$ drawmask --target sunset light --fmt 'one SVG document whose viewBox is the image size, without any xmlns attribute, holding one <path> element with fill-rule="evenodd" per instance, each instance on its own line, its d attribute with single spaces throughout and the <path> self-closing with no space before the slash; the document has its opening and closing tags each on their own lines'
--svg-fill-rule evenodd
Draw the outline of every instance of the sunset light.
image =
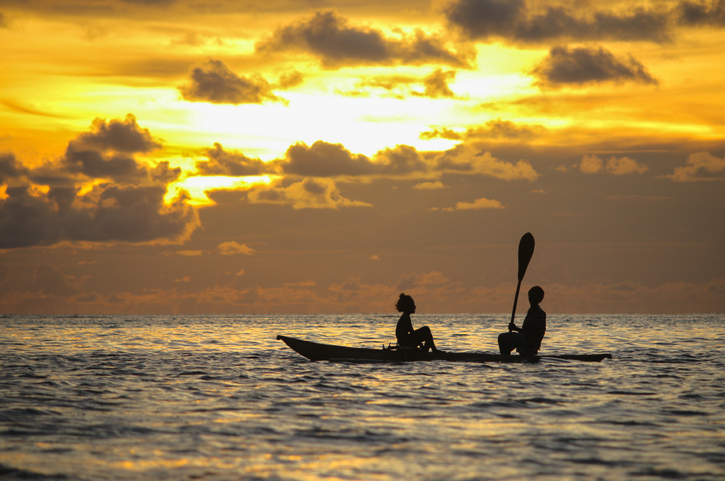
<svg viewBox="0 0 725 481">
<path fill-rule="evenodd" d="M 216 2 L 97 0 L 0 2 L 0 66 L 0 308 L 9 313 L 126 313 L 152 306 L 155 312 L 206 312 L 208 293 L 225 289 L 213 312 L 382 312 L 405 285 L 415 286 L 430 312 L 499 312 L 507 309 L 512 249 L 523 232 L 533 231 L 540 244 L 540 262 L 532 266 L 531 281 L 551 286 L 550 308 L 563 312 L 719 312 L 725 310 L 723 269 L 725 152 L 723 61 L 725 42 L 723 2 L 588 2 L 473 0 L 374 2 Z M 226 260 L 217 247 L 226 241 L 254 247 L 254 255 L 236 254 L 234 285 L 222 283 Z M 114 273 L 133 266 L 139 274 L 120 283 Z M 148 258 L 156 259 L 155 276 L 147 275 Z M 168 247 L 197 256 L 169 256 Z M 164 269 L 183 270 L 178 276 L 161 276 Z M 137 253 L 121 260 L 117 249 Z M 356 286 L 343 297 L 338 289 Z"/>
</svg>

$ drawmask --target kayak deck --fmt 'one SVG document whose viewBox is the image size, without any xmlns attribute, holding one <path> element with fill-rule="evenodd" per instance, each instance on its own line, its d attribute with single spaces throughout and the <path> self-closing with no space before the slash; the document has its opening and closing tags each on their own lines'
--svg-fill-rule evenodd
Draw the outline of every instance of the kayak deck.
<svg viewBox="0 0 725 481">
<path fill-rule="evenodd" d="M 278 335 L 277 339 L 282 341 L 289 347 L 299 354 L 312 361 L 381 362 L 433 361 L 437 360 L 459 362 L 535 362 L 541 359 L 552 359 L 573 360 L 587 362 L 598 362 L 612 357 L 610 353 L 594 354 L 570 354 L 530 356 L 491 354 L 476 352 L 446 352 L 442 351 L 426 353 L 417 349 L 381 348 L 383 349 L 362 348 L 325 344 L 308 341 L 286 336 Z"/>
</svg>

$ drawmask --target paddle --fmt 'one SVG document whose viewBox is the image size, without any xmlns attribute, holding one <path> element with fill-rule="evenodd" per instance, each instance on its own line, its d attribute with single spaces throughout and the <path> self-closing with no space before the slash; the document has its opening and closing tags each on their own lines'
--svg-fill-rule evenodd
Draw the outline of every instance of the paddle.
<svg viewBox="0 0 725 481">
<path fill-rule="evenodd" d="M 514 323 L 517 303 L 518 298 L 522 281 L 530 261 L 532 257 L 535 245 L 535 241 L 533 236 L 531 233 L 525 233 L 522 237 L 519 244 L 518 257 L 518 280 L 511 319 L 510 325 Z M 513 331 L 510 327 L 508 331 Z"/>
</svg>

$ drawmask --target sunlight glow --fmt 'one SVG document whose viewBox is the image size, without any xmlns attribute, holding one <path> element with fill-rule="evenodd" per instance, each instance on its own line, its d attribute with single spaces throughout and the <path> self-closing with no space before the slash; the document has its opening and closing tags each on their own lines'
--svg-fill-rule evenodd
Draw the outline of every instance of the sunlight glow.
<svg viewBox="0 0 725 481">
<path fill-rule="evenodd" d="M 248 189 L 257 184 L 269 184 L 272 180 L 272 176 L 258 176 L 240 177 L 218 176 L 194 176 L 184 178 L 169 185 L 167 193 L 164 200 L 168 204 L 178 194 L 179 190 L 185 190 L 191 197 L 189 204 L 197 206 L 204 206 L 213 205 L 214 203 L 205 193 L 214 190 L 236 190 L 243 191 Z"/>
</svg>

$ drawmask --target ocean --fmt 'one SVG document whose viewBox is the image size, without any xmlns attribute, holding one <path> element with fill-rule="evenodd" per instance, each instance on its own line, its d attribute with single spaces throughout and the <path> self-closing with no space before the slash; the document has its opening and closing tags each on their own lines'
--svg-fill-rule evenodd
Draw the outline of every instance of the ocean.
<svg viewBox="0 0 725 481">
<path fill-rule="evenodd" d="M 349 346 L 378 347 L 393 341 L 397 314 L 373 315 L 105 316 L 5 316 L 0 318 L 0 479 L 5 480 L 654 480 L 725 480 L 725 315 L 550 315 L 541 354 L 610 352 L 614 358 L 597 363 L 555 360 L 521 364 L 430 362 L 375 364 L 309 362 L 275 339 L 278 334 Z M 496 353 L 496 336 L 507 329 L 507 314 L 414 315 L 413 327 L 430 326 L 439 349 Z"/>
</svg>

